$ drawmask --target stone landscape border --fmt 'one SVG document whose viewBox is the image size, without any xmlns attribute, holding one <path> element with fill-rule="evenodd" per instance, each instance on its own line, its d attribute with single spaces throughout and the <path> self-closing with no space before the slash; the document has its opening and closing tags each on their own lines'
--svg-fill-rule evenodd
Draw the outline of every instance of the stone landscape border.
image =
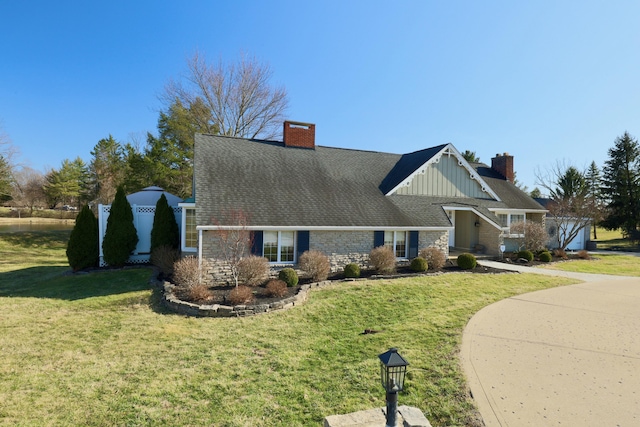
<svg viewBox="0 0 640 427">
<path fill-rule="evenodd" d="M 166 281 L 162 283 L 162 288 L 163 292 L 162 301 L 163 305 L 168 309 L 176 313 L 190 316 L 201 317 L 244 317 L 286 309 L 303 304 L 308 299 L 308 295 L 311 289 L 324 287 L 335 282 L 328 280 L 309 284 L 301 285 L 296 295 L 277 301 L 267 304 L 245 305 L 228 306 L 219 304 L 203 305 L 196 304 L 180 300 L 174 293 L 175 285 Z"/>
</svg>

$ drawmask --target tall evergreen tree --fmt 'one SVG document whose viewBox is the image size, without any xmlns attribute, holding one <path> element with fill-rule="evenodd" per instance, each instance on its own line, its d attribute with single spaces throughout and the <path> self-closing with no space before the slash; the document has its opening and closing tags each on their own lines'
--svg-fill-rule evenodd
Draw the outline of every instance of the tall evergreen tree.
<svg viewBox="0 0 640 427">
<path fill-rule="evenodd" d="M 626 132 L 621 136 L 616 138 L 614 145 L 608 152 L 609 158 L 605 163 L 603 170 L 603 192 L 609 202 L 607 215 L 602 224 L 606 229 L 614 229 L 621 228 L 624 235 L 634 237 L 637 231 L 638 224 L 640 224 L 640 147 L 637 141 Z"/>
<path fill-rule="evenodd" d="M 462 154 L 463 158 L 469 162 L 476 163 L 480 162 L 480 158 L 476 156 L 476 152 L 468 150 L 465 150 Z"/>
<path fill-rule="evenodd" d="M 108 204 L 113 200 L 118 186 L 122 185 L 124 181 L 126 171 L 124 157 L 124 151 L 122 145 L 110 135 L 108 138 L 100 140 L 95 146 L 91 153 L 93 157 L 90 166 L 91 178 L 94 199 L 97 203 Z"/>
<path fill-rule="evenodd" d="M 72 161 L 67 159 L 63 160 L 60 169 L 50 171 L 45 178 L 44 191 L 48 202 L 51 207 L 55 207 L 57 203 L 62 203 L 76 206 L 89 199 L 88 194 L 88 172 L 87 167 L 82 158 L 78 157 Z"/>
<path fill-rule="evenodd" d="M 121 186 L 116 190 L 115 198 L 111 206 L 104 238 L 102 244 L 104 260 L 109 266 L 122 266 L 128 261 L 129 257 L 136 247 L 138 240 L 137 232 L 133 222 L 133 214 L 131 206 L 126 198 L 123 187 Z"/>
<path fill-rule="evenodd" d="M 99 247 L 98 224 L 97 219 L 91 210 L 88 205 L 84 205 L 77 217 L 76 222 L 69 239 L 66 252 L 69 264 L 75 272 L 76 271 L 90 267 L 96 266 L 99 258 Z"/>
<path fill-rule="evenodd" d="M 604 206 L 602 194 L 602 180 L 599 169 L 595 161 L 592 161 L 585 175 L 585 180 L 587 187 L 587 195 L 593 207 L 592 223 L 593 225 L 593 236 L 596 241 L 597 239 L 597 225 L 602 219 Z"/>
<path fill-rule="evenodd" d="M 169 246 L 175 249 L 179 249 L 179 230 L 173 210 L 169 205 L 164 194 L 162 194 L 157 203 L 156 206 L 152 230 L 151 233 L 151 253 L 156 248 L 163 246 Z"/>
<path fill-rule="evenodd" d="M 148 133 L 147 140 L 147 146 L 145 152 L 146 170 L 150 171 L 153 184 L 161 187 L 168 191 L 181 197 L 187 197 L 192 194 L 193 160 L 194 133 L 206 133 L 211 129 L 207 121 L 210 113 L 201 101 L 197 100 L 187 108 L 177 99 L 166 111 L 161 112 L 158 122 L 158 138 Z"/>
<path fill-rule="evenodd" d="M 0 154 L 0 202 L 10 200 L 12 192 L 12 176 L 11 169 L 10 165 L 8 161 L 4 156 Z"/>
</svg>

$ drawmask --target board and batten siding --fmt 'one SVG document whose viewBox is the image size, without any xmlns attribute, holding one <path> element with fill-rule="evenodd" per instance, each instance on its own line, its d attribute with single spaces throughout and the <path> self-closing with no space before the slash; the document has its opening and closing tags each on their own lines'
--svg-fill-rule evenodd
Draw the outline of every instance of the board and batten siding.
<svg viewBox="0 0 640 427">
<path fill-rule="evenodd" d="M 455 156 L 443 155 L 437 163 L 431 163 L 426 169 L 424 174 L 418 174 L 413 177 L 409 186 L 399 188 L 395 193 L 401 195 L 416 195 L 458 197 L 487 198 L 487 193 L 483 192 L 481 185 L 476 180 L 472 179 L 468 170 L 464 167 L 458 164 L 458 160 Z"/>
</svg>

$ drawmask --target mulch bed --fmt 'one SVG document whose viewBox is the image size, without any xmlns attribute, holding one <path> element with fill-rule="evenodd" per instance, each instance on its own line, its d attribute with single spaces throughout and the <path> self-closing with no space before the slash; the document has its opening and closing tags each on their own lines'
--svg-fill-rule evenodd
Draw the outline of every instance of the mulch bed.
<svg viewBox="0 0 640 427">
<path fill-rule="evenodd" d="M 512 273 L 512 272 L 500 269 L 480 266 L 470 270 L 464 270 L 457 266 L 452 261 L 448 261 L 446 265 L 441 269 L 435 271 L 431 270 L 423 273 L 417 273 L 413 271 L 407 266 L 400 266 L 395 274 L 391 275 L 379 275 L 374 270 L 362 269 L 360 279 L 376 279 L 425 276 L 437 274 L 456 273 L 462 272 L 476 274 L 493 274 Z M 301 285 L 309 284 L 313 281 L 309 278 L 301 277 L 297 286 L 287 288 L 287 294 L 282 297 L 272 297 L 266 294 L 266 290 L 264 285 L 253 287 L 253 291 L 256 300 L 250 305 L 265 304 L 269 304 L 296 295 L 300 289 Z M 179 295 L 184 301 L 202 304 L 211 304 L 232 305 L 227 301 L 229 293 L 235 288 L 233 286 L 223 285 L 209 286 L 210 296 L 207 300 L 191 300 L 185 295 Z M 345 280 L 343 272 L 338 272 L 329 276 L 327 280 L 332 281 Z"/>
</svg>

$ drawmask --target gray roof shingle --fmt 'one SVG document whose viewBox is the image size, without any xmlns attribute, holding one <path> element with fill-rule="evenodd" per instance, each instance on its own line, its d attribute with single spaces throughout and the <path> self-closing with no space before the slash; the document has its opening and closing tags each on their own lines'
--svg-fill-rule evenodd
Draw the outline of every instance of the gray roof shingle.
<svg viewBox="0 0 640 427">
<path fill-rule="evenodd" d="M 383 188 L 393 188 L 397 183 L 439 151 L 443 146 L 436 147 L 405 155 L 317 146 L 313 149 L 284 147 L 284 143 L 199 134 L 195 137 L 196 219 L 198 225 L 228 224 L 228 214 L 233 210 L 241 210 L 248 214 L 251 226 L 348 227 L 451 227 L 450 223 L 441 206 L 456 200 L 417 196 L 385 196 Z M 473 199 L 455 199 L 460 202 L 482 205 L 492 203 L 508 207 L 506 199 L 516 202 L 521 202 L 519 195 L 508 195 L 513 189 L 498 182 L 498 178 L 491 176 L 489 186 L 501 186 L 500 197 L 507 196 L 504 203 Z M 524 201 L 529 206 L 532 202 L 542 209 L 530 198 Z"/>
</svg>

